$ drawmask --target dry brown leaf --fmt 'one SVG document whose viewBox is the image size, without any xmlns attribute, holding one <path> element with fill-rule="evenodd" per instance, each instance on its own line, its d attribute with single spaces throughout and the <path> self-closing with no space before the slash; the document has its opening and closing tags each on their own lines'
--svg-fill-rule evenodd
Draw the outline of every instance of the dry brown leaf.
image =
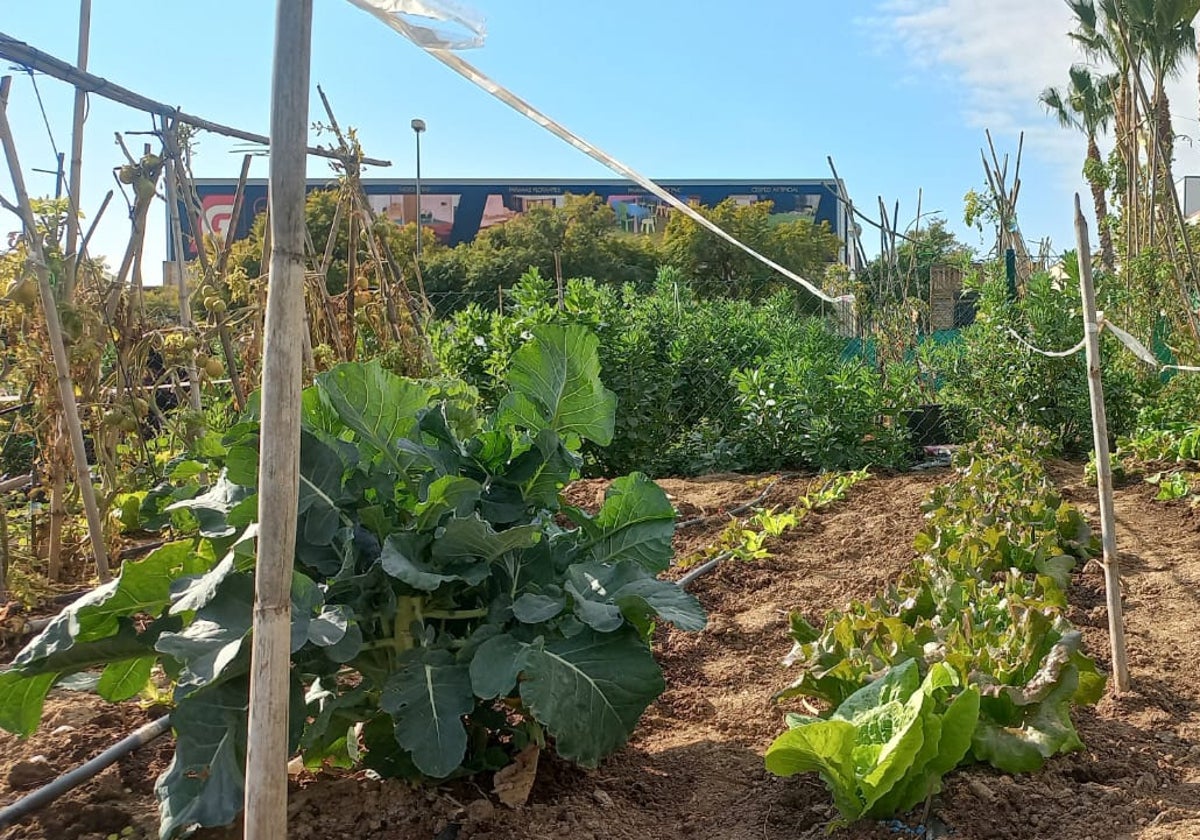
<svg viewBox="0 0 1200 840">
<path fill-rule="evenodd" d="M 537 773 L 539 750 L 537 744 L 531 744 L 517 754 L 513 763 L 497 772 L 494 778 L 494 792 L 503 804 L 514 809 L 522 807 L 528 800 Z"/>
</svg>

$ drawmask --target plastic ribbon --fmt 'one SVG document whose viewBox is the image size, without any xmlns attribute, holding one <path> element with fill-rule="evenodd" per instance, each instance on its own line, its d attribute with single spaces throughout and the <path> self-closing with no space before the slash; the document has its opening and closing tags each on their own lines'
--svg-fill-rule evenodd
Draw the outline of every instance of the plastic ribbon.
<svg viewBox="0 0 1200 840">
<path fill-rule="evenodd" d="M 1159 370 L 1175 370 L 1187 372 L 1200 372 L 1200 367 L 1173 365 L 1162 365 L 1149 349 L 1144 346 L 1141 342 L 1129 333 L 1109 321 L 1103 321 L 1104 327 L 1108 330 L 1137 357 L 1147 364 Z"/>
<path fill-rule="evenodd" d="M 1030 351 L 1046 357 L 1055 358 L 1063 358 L 1071 356 L 1083 349 L 1086 345 L 1087 338 L 1082 339 L 1078 344 L 1064 351 L 1048 351 L 1040 349 L 1029 342 L 1010 327 L 1006 327 L 1007 332 L 1019 343 Z"/>
<path fill-rule="evenodd" d="M 1200 372 L 1200 366 L 1162 365 L 1149 349 L 1136 338 L 1104 317 L 1103 313 L 1099 313 L 1095 331 L 1099 332 L 1107 330 L 1141 361 L 1159 371 L 1174 370 L 1185 372 Z M 1030 343 L 1009 326 L 1005 330 L 1019 343 L 1030 351 L 1049 358 L 1064 358 L 1075 354 L 1086 346 L 1087 336 L 1072 348 L 1062 351 L 1046 351 Z"/>
<path fill-rule="evenodd" d="M 823 302 L 832 304 L 841 311 L 854 308 L 854 295 L 832 297 L 802 277 L 749 247 L 705 217 L 694 208 L 637 171 L 615 159 L 557 122 L 456 55 L 452 51 L 481 46 L 484 38 L 484 27 L 482 21 L 439 0 L 348 0 L 354 5 L 372 14 L 467 80 L 569 144 L 647 191 L 713 233 L 803 288 Z M 412 16 L 455 24 L 466 29 L 470 36 L 456 38 L 441 30 L 415 24 L 407 18 Z"/>
</svg>

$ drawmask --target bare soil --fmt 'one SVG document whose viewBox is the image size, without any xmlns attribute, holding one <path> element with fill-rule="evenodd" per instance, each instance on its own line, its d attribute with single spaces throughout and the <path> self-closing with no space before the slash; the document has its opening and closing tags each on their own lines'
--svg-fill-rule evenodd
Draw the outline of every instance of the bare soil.
<svg viewBox="0 0 1200 840">
<path fill-rule="evenodd" d="M 663 630 L 654 642 L 669 688 L 649 709 L 631 743 L 593 772 L 543 758 L 529 805 L 512 811 L 489 796 L 490 778 L 435 789 L 332 773 L 296 777 L 290 802 L 292 838 L 345 837 L 414 840 L 679 840 L 696 837 L 729 840 L 820 838 L 834 813 L 828 793 L 814 776 L 778 780 L 764 773 L 761 755 L 783 726 L 783 711 L 770 697 L 793 678 L 780 662 L 788 649 L 787 613 L 799 609 L 814 623 L 850 599 L 871 596 L 912 562 L 911 540 L 921 521 L 920 502 L 946 471 L 870 479 L 852 490 L 849 500 L 805 520 L 766 562 L 725 564 L 693 586 L 711 616 L 707 630 L 695 635 Z M 1187 504 L 1154 502 L 1153 488 L 1134 483 L 1119 489 L 1116 501 L 1133 690 L 1074 713 L 1087 750 L 1055 759 L 1040 773 L 1013 777 L 977 766 L 952 773 L 925 821 L 933 836 L 980 840 L 1134 838 L 1145 840 L 1200 837 L 1200 517 Z M 170 759 L 172 744 L 164 737 L 1 836 L 2 840 L 101 838 L 131 826 L 134 838 L 157 836 L 153 783 Z M 0 806 L 24 794 L 8 781 L 34 785 L 39 772 L 63 773 L 146 721 L 146 713 L 133 706 L 109 706 L 86 694 L 53 694 L 41 730 L 26 743 L 0 733 Z M 712 542 L 727 520 L 722 512 L 762 492 L 743 476 L 661 481 L 685 519 L 714 517 L 679 534 L 676 547 L 680 558 Z M 1107 624 L 1101 568 L 1093 563 L 1075 576 L 1070 617 L 1084 631 L 1089 652 L 1107 667 Z M 832 833 L 839 840 L 912 837 L 923 816 L 915 813 L 899 824 L 864 823 Z M 1057 464 L 1052 469 L 1066 496 L 1096 517 L 1095 497 L 1077 465 Z M 602 500 L 605 483 L 592 480 L 572 489 L 573 502 L 593 508 Z M 808 485 L 795 478 L 776 485 L 767 504 L 787 504 Z M 204 832 L 208 838 L 239 837 L 235 830 Z"/>
</svg>

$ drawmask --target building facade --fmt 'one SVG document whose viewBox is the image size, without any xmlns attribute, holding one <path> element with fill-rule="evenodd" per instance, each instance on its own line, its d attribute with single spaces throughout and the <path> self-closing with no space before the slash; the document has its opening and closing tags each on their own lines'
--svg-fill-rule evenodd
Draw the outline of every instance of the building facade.
<svg viewBox="0 0 1200 840">
<path fill-rule="evenodd" d="M 661 231 L 672 208 L 636 184 L 622 180 L 511 179 L 507 180 L 421 179 L 418 205 L 416 182 L 411 179 L 363 179 L 363 188 L 374 211 L 402 225 L 416 220 L 419 214 L 422 224 L 432 229 L 441 241 L 450 246 L 471 240 L 482 230 L 498 225 L 538 205 L 562 206 L 568 195 L 596 195 L 614 209 L 619 226 L 629 233 L 650 235 Z M 656 183 L 687 203 L 711 207 L 729 198 L 743 205 L 769 201 L 776 218 L 807 218 L 825 224 L 845 243 L 850 226 L 834 179 L 818 180 L 669 180 Z M 232 216 L 237 180 L 197 179 L 196 186 L 201 205 L 203 232 L 224 238 L 231 229 L 237 239 L 247 236 L 255 219 L 267 206 L 267 180 L 257 179 L 247 182 L 242 211 L 236 220 Z M 335 181 L 312 179 L 307 186 L 311 190 L 336 187 Z M 185 237 L 190 258 L 194 253 L 191 235 Z M 173 257 L 173 249 L 168 241 L 168 251 Z"/>
</svg>

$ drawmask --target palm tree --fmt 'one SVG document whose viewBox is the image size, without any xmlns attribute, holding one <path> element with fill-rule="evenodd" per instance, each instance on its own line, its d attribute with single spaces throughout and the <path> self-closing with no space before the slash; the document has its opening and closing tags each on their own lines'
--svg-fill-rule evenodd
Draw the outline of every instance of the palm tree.
<svg viewBox="0 0 1200 840">
<path fill-rule="evenodd" d="M 1200 0 L 1121 0 L 1117 5 L 1127 27 L 1131 46 L 1148 69 L 1152 82 L 1151 105 L 1152 118 L 1156 128 L 1156 139 L 1163 154 L 1161 158 L 1168 168 L 1173 158 L 1174 134 L 1171 122 L 1171 108 L 1165 89 L 1166 82 L 1179 74 L 1188 58 L 1197 53 L 1197 38 L 1193 23 L 1200 10 Z"/>
<path fill-rule="evenodd" d="M 1091 188 L 1101 245 L 1102 265 L 1111 273 L 1115 263 L 1111 232 L 1108 222 L 1108 212 L 1106 195 L 1107 177 L 1098 144 L 1098 136 L 1107 129 L 1114 116 L 1113 92 L 1118 82 L 1115 76 L 1096 77 L 1086 66 L 1076 65 L 1070 69 L 1070 86 L 1065 92 L 1055 87 L 1046 88 L 1039 99 L 1049 113 L 1056 117 L 1063 127 L 1081 131 L 1087 137 L 1087 154 L 1083 172 Z"/>
</svg>

